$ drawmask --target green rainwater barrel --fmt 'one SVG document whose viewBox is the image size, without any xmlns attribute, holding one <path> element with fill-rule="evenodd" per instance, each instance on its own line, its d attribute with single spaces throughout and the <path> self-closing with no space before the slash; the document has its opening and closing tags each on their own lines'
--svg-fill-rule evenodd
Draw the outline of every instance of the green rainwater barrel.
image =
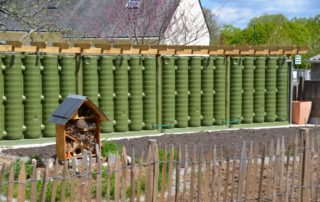
<svg viewBox="0 0 320 202">
<path fill-rule="evenodd" d="M 276 90 L 277 84 L 277 57 L 269 56 L 267 59 L 266 78 L 266 87 L 265 104 L 265 108 L 266 114 L 265 121 L 268 122 L 273 122 L 275 121 L 277 117 L 276 110 L 276 94 L 277 88 Z"/>
<path fill-rule="evenodd" d="M 114 109 L 114 99 L 113 97 L 114 89 L 113 60 L 113 56 L 102 56 L 100 59 L 99 81 L 99 92 L 101 96 L 99 100 L 99 107 L 102 112 L 107 116 L 109 120 L 107 121 L 103 121 L 101 124 L 101 128 L 102 132 L 113 132 Z"/>
<path fill-rule="evenodd" d="M 162 128 L 173 128 L 175 125 L 175 58 L 170 56 L 165 56 L 163 57 L 162 58 Z"/>
<path fill-rule="evenodd" d="M 24 117 L 26 128 L 24 135 L 25 138 L 39 138 L 41 135 L 42 113 L 41 108 L 41 99 L 42 91 L 41 80 L 40 61 L 38 55 L 26 55 L 24 61 L 25 70 L 24 73 L 24 94 L 26 98 L 24 109 Z"/>
<path fill-rule="evenodd" d="M 156 62 L 157 62 L 156 57 L 152 56 L 146 56 L 143 61 L 144 70 L 143 73 L 143 90 L 144 94 L 143 101 L 143 115 L 144 129 L 149 130 L 155 129 L 155 125 L 157 120 L 157 109 L 156 111 L 157 102 L 156 98 L 157 92 L 156 84 L 157 80 L 156 67 L 157 67 Z"/>
<path fill-rule="evenodd" d="M 214 88 L 215 92 L 214 101 L 214 111 L 215 125 L 224 125 L 226 120 L 225 114 L 226 106 L 226 71 L 225 58 L 223 57 L 218 57 L 215 59 L 215 63 L 214 63 L 216 68 L 214 72 Z"/>
<path fill-rule="evenodd" d="M 264 122 L 265 112 L 265 77 L 266 61 L 266 57 L 257 57 L 255 60 L 254 80 L 254 122 L 257 123 L 262 123 Z"/>
<path fill-rule="evenodd" d="M 4 130 L 4 108 L 3 103 L 4 89 L 3 82 L 4 84 L 3 79 L 2 66 L 4 66 L 2 62 L 2 57 L 4 56 L 0 54 L 0 69 L 1 67 L 0 72 L 0 140 L 2 139 Z"/>
<path fill-rule="evenodd" d="M 128 112 L 128 60 L 128 56 L 124 56 L 120 57 L 120 56 L 115 59 L 114 64 L 116 68 L 115 70 L 114 77 L 114 90 L 116 95 L 115 100 L 115 106 L 114 104 L 115 109 L 114 112 L 116 124 L 114 128 L 116 132 L 124 132 L 128 131 Z"/>
<path fill-rule="evenodd" d="M 99 92 L 98 79 L 98 56 L 92 56 L 86 55 L 88 56 L 83 56 L 83 92 L 84 96 L 87 96 L 92 102 L 98 106 L 98 96 Z"/>
<path fill-rule="evenodd" d="M 58 61 L 58 56 L 56 55 L 45 55 L 41 61 L 42 63 L 43 68 L 42 75 L 42 93 L 44 97 L 42 114 L 42 121 L 45 127 L 43 134 L 44 137 L 55 137 L 55 126 L 54 124 L 49 122 L 48 120 L 53 112 L 55 111 L 59 104 L 59 84 Z"/>
<path fill-rule="evenodd" d="M 189 57 L 186 57 L 182 56 L 177 58 L 176 63 L 176 70 L 175 75 L 176 83 L 175 81 L 176 91 L 176 103 L 175 112 L 177 124 L 176 125 L 177 128 L 186 128 L 188 125 L 188 75 L 189 61 Z"/>
<path fill-rule="evenodd" d="M 243 118 L 242 123 L 249 124 L 253 122 L 254 112 L 253 113 L 254 105 L 253 107 L 254 93 L 254 58 L 252 57 L 244 57 L 243 62 L 244 70 L 243 68 L 242 81 L 243 92 L 242 101 L 242 116 Z"/>
<path fill-rule="evenodd" d="M 213 82 L 214 84 L 213 75 L 214 69 L 213 62 L 213 58 L 211 57 L 204 57 L 202 61 L 202 65 L 203 67 L 202 72 L 201 87 L 203 94 L 202 92 L 201 101 L 201 113 L 203 118 L 201 122 L 202 127 L 203 126 L 212 126 L 214 121 L 213 114 L 214 113 L 213 108 Z"/>
<path fill-rule="evenodd" d="M 230 86 L 230 124 L 237 124 L 241 123 L 242 119 L 242 71 L 243 67 L 241 65 L 241 58 L 237 57 L 233 57 L 232 56 L 231 61 Z"/>
<path fill-rule="evenodd" d="M 138 131 L 142 129 L 143 125 L 143 99 L 142 95 L 143 91 L 143 85 L 142 66 L 142 62 L 141 57 L 137 56 L 132 56 L 129 61 L 130 70 L 129 73 L 129 91 L 130 95 L 129 102 L 129 115 L 130 123 L 129 127 L 131 131 Z"/>
<path fill-rule="evenodd" d="M 202 58 L 200 57 L 194 56 L 190 58 L 189 77 L 189 93 L 190 91 L 189 98 L 189 118 L 190 116 L 189 125 L 191 127 L 197 127 L 201 125 L 201 70 L 202 66 L 201 62 Z"/>
<path fill-rule="evenodd" d="M 65 55 L 61 57 L 60 62 L 61 71 L 60 74 L 60 90 L 63 101 L 69 94 L 76 94 L 76 65 L 75 56 L 69 55 Z"/>
<path fill-rule="evenodd" d="M 285 56 L 283 56 L 278 59 L 277 63 L 278 67 L 277 72 L 277 94 L 276 101 L 277 121 L 287 121 L 288 119 L 288 93 L 289 95 L 288 88 L 288 67 Z"/>
<path fill-rule="evenodd" d="M 23 121 L 24 117 L 22 97 L 23 95 L 23 87 L 22 64 L 22 54 L 16 54 L 14 55 L 6 55 L 4 59 L 4 63 L 6 67 L 4 78 L 4 92 L 7 99 L 5 105 L 5 129 L 7 133 L 6 139 L 13 140 L 17 140 L 23 138 Z"/>
</svg>

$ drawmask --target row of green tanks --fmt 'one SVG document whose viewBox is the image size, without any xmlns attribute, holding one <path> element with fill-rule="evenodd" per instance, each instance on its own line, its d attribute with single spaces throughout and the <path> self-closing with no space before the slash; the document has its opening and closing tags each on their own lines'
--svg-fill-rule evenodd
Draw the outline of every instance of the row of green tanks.
<svg viewBox="0 0 320 202">
<path fill-rule="evenodd" d="M 106 114 L 110 121 L 103 123 L 101 127 L 103 132 L 119 132 L 149 130 L 161 128 L 182 128 L 246 123 L 244 124 L 283 121 L 287 121 L 288 115 L 288 68 L 285 57 L 281 56 L 255 57 L 230 57 L 230 72 L 227 71 L 228 62 L 225 56 L 143 56 L 139 55 L 133 56 L 121 55 L 117 56 L 107 55 L 100 56 L 90 55 L 79 56 L 71 55 L 2 54 L 0 62 L 3 70 L 0 76 L 0 97 L 4 103 L 0 108 L 0 134 L 4 134 L 2 138 L 15 140 L 25 138 L 55 137 L 55 126 L 47 121 L 50 115 L 68 94 L 79 94 L 79 89 L 83 95 L 87 96 Z M 230 116 L 225 115 L 230 103 Z M 226 92 L 230 87 L 230 95 Z M 231 100 L 226 100 L 229 95 Z"/>
</svg>

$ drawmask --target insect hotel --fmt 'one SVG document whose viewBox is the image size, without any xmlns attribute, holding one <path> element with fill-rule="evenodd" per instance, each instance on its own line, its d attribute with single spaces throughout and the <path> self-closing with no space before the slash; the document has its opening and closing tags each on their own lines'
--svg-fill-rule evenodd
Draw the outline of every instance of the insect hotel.
<svg viewBox="0 0 320 202">
<path fill-rule="evenodd" d="M 84 96 L 74 95 L 69 95 L 60 105 L 52 115 L 49 119 L 49 121 L 56 124 L 56 155 L 59 160 L 64 160 L 68 159 L 72 157 L 81 158 L 83 154 L 84 150 L 90 151 L 92 155 L 96 155 L 96 145 L 101 148 L 100 122 L 108 119 L 98 108 L 94 103 Z"/>
</svg>

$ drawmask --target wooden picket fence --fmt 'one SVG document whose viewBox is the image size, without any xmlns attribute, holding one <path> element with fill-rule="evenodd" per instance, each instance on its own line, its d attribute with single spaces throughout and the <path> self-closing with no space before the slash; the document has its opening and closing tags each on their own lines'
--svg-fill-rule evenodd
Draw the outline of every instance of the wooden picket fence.
<svg viewBox="0 0 320 202">
<path fill-rule="evenodd" d="M 319 201 L 320 197 L 320 144 L 320 135 L 310 134 L 308 127 L 300 130 L 301 135 L 286 140 L 283 138 L 273 142 L 263 144 L 245 143 L 228 147 L 220 148 L 213 146 L 207 152 L 203 152 L 199 145 L 188 148 L 188 146 L 158 145 L 155 140 L 150 140 L 147 155 L 141 154 L 139 158 L 135 158 L 135 154 L 131 155 L 131 163 L 128 162 L 127 153 L 124 146 L 120 155 L 116 155 L 113 164 L 110 159 L 107 166 L 99 159 L 86 154 L 83 159 L 74 159 L 70 162 L 62 164 L 57 161 L 54 167 L 36 168 L 34 161 L 31 174 L 27 177 L 26 165 L 22 162 L 19 173 L 15 175 L 14 163 L 10 167 L 3 165 L 0 177 L 0 185 L 1 199 L 7 201 L 88 201 L 135 201 L 139 202 L 198 201 Z"/>
</svg>

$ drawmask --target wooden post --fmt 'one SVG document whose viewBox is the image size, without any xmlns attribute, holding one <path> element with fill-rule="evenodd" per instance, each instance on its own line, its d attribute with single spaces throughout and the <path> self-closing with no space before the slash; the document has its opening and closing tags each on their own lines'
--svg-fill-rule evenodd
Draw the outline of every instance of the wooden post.
<svg viewBox="0 0 320 202">
<path fill-rule="evenodd" d="M 224 192 L 223 201 L 226 202 L 228 197 L 229 181 L 230 165 L 230 157 L 229 146 L 226 150 L 226 159 L 227 163 L 226 168 L 226 175 L 225 179 Z"/>
<path fill-rule="evenodd" d="M 3 163 L 2 166 L 0 176 L 0 194 L 2 194 L 4 176 L 6 171 L 5 168 L 5 163 Z"/>
<path fill-rule="evenodd" d="M 8 202 L 12 202 L 13 198 L 14 190 L 14 171 L 13 169 L 14 163 L 11 163 L 10 168 L 8 182 L 7 200 Z"/>
<path fill-rule="evenodd" d="M 127 182 L 127 154 L 125 146 L 123 146 L 122 149 L 122 153 L 121 158 L 122 166 L 121 183 L 121 201 L 124 202 L 126 201 Z"/>
<path fill-rule="evenodd" d="M 238 144 L 235 144 L 234 150 L 233 161 L 232 169 L 231 182 L 231 196 L 230 201 L 233 201 L 234 200 L 234 196 L 236 191 L 235 190 L 235 185 L 236 183 L 234 179 L 235 179 L 236 170 L 237 166 L 238 152 Z"/>
<path fill-rule="evenodd" d="M 167 160 L 167 153 L 166 144 L 163 151 L 162 161 L 162 165 L 161 178 L 161 183 L 160 196 L 160 200 L 158 201 L 163 202 L 164 202 L 164 198 L 166 189 L 166 176 Z"/>
<path fill-rule="evenodd" d="M 152 141 L 153 160 L 154 164 L 153 173 L 153 183 L 152 200 L 153 202 L 157 202 L 158 198 L 158 189 L 159 165 L 159 158 L 158 147 L 156 143 L 156 140 Z"/>
<path fill-rule="evenodd" d="M 213 150 L 212 159 L 212 166 L 211 183 L 211 188 L 210 193 L 211 191 L 210 197 L 210 201 L 214 201 L 214 194 L 216 189 L 217 173 L 217 167 L 216 162 L 217 164 L 216 155 L 216 145 L 215 145 Z"/>
<path fill-rule="evenodd" d="M 17 201 L 20 202 L 24 202 L 25 200 L 26 189 L 25 191 L 26 185 L 25 186 L 26 181 L 26 172 L 25 163 L 23 162 L 21 166 L 21 167 L 18 179 L 19 183 L 18 186 L 18 190 L 17 194 L 18 192 Z"/>
<path fill-rule="evenodd" d="M 167 193 L 168 193 L 167 197 L 167 201 L 171 201 L 172 193 L 172 175 L 173 171 L 174 155 L 174 145 L 171 145 L 171 148 L 169 156 L 169 163 L 168 174 L 168 178 Z"/>
<path fill-rule="evenodd" d="M 203 199 L 201 198 L 202 192 L 202 172 L 203 156 L 203 152 L 202 147 L 199 152 L 198 170 L 198 174 L 197 178 L 198 176 L 197 182 L 198 186 L 197 193 L 197 202 L 199 202 Z"/>
<path fill-rule="evenodd" d="M 142 179 L 143 165 L 142 166 L 144 159 L 144 154 L 142 151 L 140 158 L 140 162 L 138 174 L 137 179 L 137 200 L 135 201 L 140 202 L 140 198 L 141 186 Z"/>
<path fill-rule="evenodd" d="M 226 65 L 226 112 L 225 110 L 226 116 L 226 121 L 227 121 L 226 125 L 229 127 L 231 126 L 230 121 L 230 84 L 231 86 L 230 77 L 231 60 L 230 56 L 225 57 L 227 58 Z"/>
<path fill-rule="evenodd" d="M 184 169 L 183 184 L 183 188 L 182 201 L 186 201 L 187 200 L 186 197 L 187 188 L 188 180 L 187 175 L 188 177 L 188 163 L 189 159 L 188 154 L 188 146 L 186 143 L 184 151 L 185 152 L 184 163 Z"/>
<path fill-rule="evenodd" d="M 194 196 L 195 182 L 195 172 L 196 156 L 196 145 L 193 145 L 192 161 L 191 166 L 191 174 L 190 189 L 190 200 L 188 201 L 193 201 Z"/>
<path fill-rule="evenodd" d="M 161 55 L 157 54 L 156 57 L 157 70 L 156 76 L 157 74 L 157 121 L 156 126 L 162 126 L 162 59 Z M 161 127 L 157 130 L 160 130 L 162 133 L 162 127 Z"/>
<path fill-rule="evenodd" d="M 101 201 L 102 199 L 102 172 L 101 159 L 100 146 L 97 144 L 95 145 L 96 149 L 97 166 L 97 171 L 96 188 L 96 199 L 97 201 Z"/>
<path fill-rule="evenodd" d="M 210 146 L 208 153 L 207 151 L 206 160 L 206 168 L 204 180 L 204 189 L 203 187 L 204 193 L 204 202 L 208 202 L 209 200 L 209 187 L 210 181 L 211 177 L 210 179 L 211 167 L 210 169 L 211 164 L 212 154 L 212 147 Z"/>
<path fill-rule="evenodd" d="M 115 185 L 114 190 L 115 188 L 114 193 L 114 201 L 117 202 L 119 201 L 120 195 L 119 191 L 120 183 L 120 174 L 119 176 L 120 163 L 121 163 L 117 155 L 116 154 L 115 165 Z"/>
<path fill-rule="evenodd" d="M 248 198 L 252 195 L 249 193 L 253 191 L 252 190 L 251 183 L 253 179 L 252 180 L 253 176 L 252 173 L 254 172 L 253 169 L 253 161 L 254 157 L 253 150 L 253 143 L 251 140 L 250 145 L 250 147 L 248 159 L 247 169 L 247 173 L 246 177 L 247 177 L 246 181 L 245 192 L 245 197 Z"/>
<path fill-rule="evenodd" d="M 176 191 L 175 196 L 175 202 L 178 202 L 180 197 L 179 195 L 180 189 L 180 175 L 181 163 L 180 165 L 181 161 L 181 145 L 179 145 L 179 147 L 177 156 L 178 160 L 177 158 L 176 171 L 176 180 L 175 193 Z"/>
<path fill-rule="evenodd" d="M 47 189 L 48 177 L 48 165 L 46 165 L 43 179 L 41 194 L 41 202 L 46 202 L 46 193 Z"/>
<path fill-rule="evenodd" d="M 110 200 L 111 185 L 110 182 L 112 174 L 112 168 L 110 158 L 108 157 L 107 171 L 106 182 L 107 183 L 106 186 L 106 201 L 109 202 Z M 89 163 L 89 167 L 90 169 L 90 165 Z M 90 181 L 89 182 L 90 184 Z M 91 202 L 91 199 L 90 200 Z"/>
<path fill-rule="evenodd" d="M 258 202 L 260 202 L 262 199 L 261 200 L 262 192 L 263 179 L 264 169 L 265 162 L 266 150 L 266 146 L 264 143 L 262 150 L 262 157 L 261 161 L 262 159 L 260 170 L 259 184 L 258 197 Z"/>
<path fill-rule="evenodd" d="M 58 176 L 59 164 L 58 159 L 56 159 L 55 164 L 54 172 L 54 176 L 55 178 L 53 180 L 52 191 L 51 198 L 51 202 L 55 202 L 56 200 L 56 194 L 58 183 L 58 179 L 56 177 Z"/>
<path fill-rule="evenodd" d="M 61 202 L 64 202 L 65 200 L 67 183 L 68 170 L 67 165 L 68 167 L 67 163 L 68 164 L 66 160 L 65 159 L 63 168 L 62 173 L 62 178 L 61 193 Z M 35 190 L 36 188 L 36 183 L 35 185 Z"/>
<path fill-rule="evenodd" d="M 246 144 L 245 142 L 244 142 L 242 147 L 240 161 L 239 171 L 239 175 L 237 195 L 237 199 L 240 200 L 242 199 L 243 191 L 243 190 L 245 186 L 245 179 L 246 175 L 247 161 Z"/>
<path fill-rule="evenodd" d="M 310 187 L 309 189 L 310 183 L 310 151 L 309 132 L 309 128 L 304 128 L 300 129 L 300 134 L 303 135 L 304 139 L 303 140 L 304 145 L 303 152 L 303 160 L 302 175 L 301 188 L 302 186 L 301 197 L 301 201 L 309 201 L 310 199 Z"/>
<path fill-rule="evenodd" d="M 134 149 L 133 147 L 132 152 L 131 165 L 130 169 L 131 173 L 130 182 L 130 190 L 131 188 L 130 195 L 130 202 L 134 202 L 135 196 L 135 156 Z M 109 180 L 106 182 L 109 182 L 109 186 L 110 186 L 110 182 Z"/>
</svg>

